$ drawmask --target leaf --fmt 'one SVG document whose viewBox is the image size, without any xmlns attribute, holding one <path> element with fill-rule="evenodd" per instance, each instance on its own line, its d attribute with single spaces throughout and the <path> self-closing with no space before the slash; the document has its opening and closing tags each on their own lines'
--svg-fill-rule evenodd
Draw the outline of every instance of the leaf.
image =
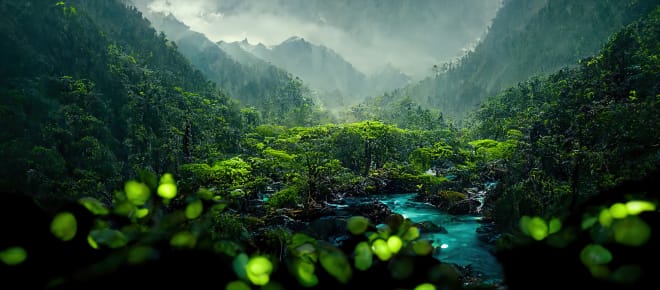
<svg viewBox="0 0 660 290">
<path fill-rule="evenodd" d="M 12 266 L 18 265 L 22 263 L 26 260 L 27 256 L 27 252 L 24 248 L 16 246 L 17 247 L 11 247 L 4 250 L 0 252 L 0 260 L 7 265 Z"/>
<path fill-rule="evenodd" d="M 149 199 L 150 195 L 150 191 L 148 187 L 143 183 L 132 180 L 125 183 L 124 189 L 128 200 L 134 205 L 138 206 L 142 205 Z"/>
<path fill-rule="evenodd" d="M 367 228 L 369 223 L 368 219 L 362 216 L 354 216 L 350 218 L 349 218 L 347 222 L 347 227 L 349 231 L 350 232 L 355 235 L 359 235 L 364 233 L 365 232 Z"/>
<path fill-rule="evenodd" d="M 97 199 L 92 197 L 85 197 L 80 199 L 79 200 L 79 204 L 80 203 L 92 213 L 96 215 L 105 215 L 109 214 L 109 210 Z"/>
<path fill-rule="evenodd" d="M 354 261 L 355 267 L 359 270 L 365 271 L 371 267 L 373 260 L 373 254 L 369 245 L 368 242 L 360 242 L 356 247 L 354 253 L 355 256 Z"/>
<path fill-rule="evenodd" d="M 77 222 L 75 217 L 72 213 L 68 212 L 61 212 L 54 217 L 51 223 L 51 231 L 55 236 L 63 241 L 68 241 L 74 238 L 76 234 L 77 228 Z"/>
<path fill-rule="evenodd" d="M 609 263 L 613 257 L 610 251 L 600 245 L 596 244 L 589 244 L 583 248 L 580 254 L 580 258 L 583 264 L 587 266 L 602 265 Z"/>
<path fill-rule="evenodd" d="M 649 225 L 643 220 L 636 216 L 628 216 L 627 218 L 617 221 L 613 224 L 612 229 L 614 232 L 614 239 L 619 243 L 629 246 L 639 246 L 643 245 L 650 239 L 651 235 L 651 229 Z"/>
<path fill-rule="evenodd" d="M 346 284 L 352 275 L 352 271 L 348 260 L 344 253 L 337 249 L 331 250 L 327 250 L 325 249 L 321 251 L 319 259 L 322 266 L 328 273 L 334 277 L 340 282 Z"/>
<path fill-rule="evenodd" d="M 194 219 L 199 217 L 202 214 L 203 210 L 203 205 L 201 200 L 196 200 L 187 205 L 187 206 L 185 210 L 185 214 L 186 218 L 190 219 Z"/>
<path fill-rule="evenodd" d="M 269 282 L 271 273 L 273 269 L 273 265 L 268 258 L 261 256 L 256 256 L 251 258 L 248 262 L 246 266 L 246 272 L 248 279 L 251 282 L 256 285 L 265 285 Z"/>
</svg>

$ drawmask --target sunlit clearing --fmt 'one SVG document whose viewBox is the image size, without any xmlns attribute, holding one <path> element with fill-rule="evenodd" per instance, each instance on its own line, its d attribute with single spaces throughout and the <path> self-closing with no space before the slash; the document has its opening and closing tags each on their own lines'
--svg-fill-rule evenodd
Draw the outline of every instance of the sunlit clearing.
<svg viewBox="0 0 660 290">
<path fill-rule="evenodd" d="M 602 265 L 609 263 L 613 258 L 611 252 L 602 246 L 597 244 L 589 244 L 583 248 L 580 254 L 580 258 L 583 264 L 587 266 Z"/>
<path fill-rule="evenodd" d="M 77 222 L 75 217 L 72 213 L 68 212 L 63 212 L 56 215 L 53 219 L 50 227 L 53 234 L 58 238 L 64 241 L 68 241 L 74 238 L 76 234 L 77 228 Z"/>
<path fill-rule="evenodd" d="M 529 222 L 528 227 L 528 231 L 531 237 L 536 240 L 539 241 L 544 239 L 548 234 L 548 227 L 546 223 L 542 218 L 538 217 L 533 217 Z"/>
<path fill-rule="evenodd" d="M 14 246 L 16 247 L 11 247 L 4 250 L 0 252 L 0 261 L 7 265 L 12 266 L 18 265 L 22 263 L 26 260 L 27 256 L 27 252 L 23 247 Z"/>
<path fill-rule="evenodd" d="M 228 283 L 225 288 L 225 290 L 251 290 L 251 288 L 246 282 L 239 280 L 235 281 L 233 281 Z"/>
<path fill-rule="evenodd" d="M 443 244 L 439 247 L 442 249 L 445 249 L 449 247 L 449 245 L 447 244 Z"/>
<path fill-rule="evenodd" d="M 135 216 L 138 218 L 142 218 L 146 217 L 149 213 L 149 209 L 147 208 L 136 209 Z"/>
<path fill-rule="evenodd" d="M 628 210 L 625 204 L 621 203 L 616 203 L 611 206 L 609 210 L 612 217 L 616 219 L 618 219 L 625 218 L 628 214 Z"/>
<path fill-rule="evenodd" d="M 253 284 L 258 285 L 266 285 L 269 281 L 270 275 L 273 269 L 273 265 L 268 258 L 261 256 L 257 256 L 250 258 L 246 266 L 246 273 L 248 278 Z"/>
<path fill-rule="evenodd" d="M 138 246 L 131 248 L 128 253 L 127 262 L 130 264 L 139 264 L 158 258 L 158 252 L 154 248 L 146 246 Z"/>
<path fill-rule="evenodd" d="M 393 253 L 398 253 L 402 247 L 403 245 L 403 241 L 397 236 L 392 236 L 388 238 L 387 243 L 389 250 Z"/>
<path fill-rule="evenodd" d="M 557 218 L 552 218 L 549 223 L 549 229 L 548 234 L 552 234 L 556 233 L 560 231 L 562 226 L 561 221 Z"/>
<path fill-rule="evenodd" d="M 298 280 L 300 284 L 306 287 L 312 287 L 318 284 L 318 277 L 314 273 L 315 268 L 314 264 L 305 261 L 299 260 L 296 264 L 296 275 Z"/>
<path fill-rule="evenodd" d="M 414 240 L 418 238 L 420 234 L 419 229 L 416 227 L 413 226 L 409 228 L 408 229 L 404 235 L 403 235 L 402 239 L 406 241 L 410 241 Z"/>
<path fill-rule="evenodd" d="M 143 183 L 132 180 L 125 183 L 124 189 L 128 200 L 133 204 L 138 206 L 142 205 L 149 199 L 150 195 L 150 191 L 148 187 Z"/>
<path fill-rule="evenodd" d="M 626 203 L 625 205 L 627 209 L 628 214 L 633 215 L 637 215 L 645 211 L 654 211 L 656 208 L 655 204 L 652 203 L 647 201 L 634 200 Z"/>
<path fill-rule="evenodd" d="M 95 241 L 91 235 L 91 234 L 87 236 L 87 241 L 91 248 L 92 247 L 94 249 L 98 249 L 99 247 L 98 243 Z"/>
<path fill-rule="evenodd" d="M 414 290 L 435 290 L 436 288 L 433 284 L 427 283 L 423 283 L 425 284 L 421 284 L 414 288 Z"/>
<path fill-rule="evenodd" d="M 348 259 L 344 254 L 344 253 L 337 249 L 332 250 L 322 250 L 319 258 L 321 265 L 326 271 L 340 282 L 346 284 L 352 275 L 352 270 L 349 263 Z"/>
<path fill-rule="evenodd" d="M 423 256 L 428 255 L 433 251 L 433 247 L 431 243 L 427 240 L 419 240 L 421 241 L 417 241 L 413 242 L 412 248 L 416 255 Z"/>
<path fill-rule="evenodd" d="M 388 243 L 381 239 L 378 239 L 373 242 L 372 247 L 373 252 L 375 253 L 380 260 L 385 261 L 389 260 L 391 258 L 392 254 L 387 244 Z"/>
<path fill-rule="evenodd" d="M 614 232 L 614 237 L 617 242 L 625 245 L 632 246 L 640 246 L 645 244 L 649 239 L 651 235 L 651 229 L 649 225 L 643 220 L 636 216 L 628 216 L 627 218 L 614 222 L 612 228 Z"/>
<path fill-rule="evenodd" d="M 109 211 L 100 201 L 94 198 L 90 197 L 86 197 L 79 199 L 79 203 L 80 203 L 92 213 L 96 215 L 106 215 L 110 212 Z"/>
<path fill-rule="evenodd" d="M 186 218 L 190 219 L 194 219 L 198 217 L 202 214 L 203 210 L 203 205 L 201 200 L 196 200 L 187 205 L 187 206 L 185 210 L 185 214 Z"/>
<path fill-rule="evenodd" d="M 171 239 L 170 241 L 170 245 L 174 247 L 185 248 L 192 248 L 195 246 L 196 242 L 196 237 L 192 233 L 185 231 L 181 232 L 179 232 L 174 235 Z"/>
<path fill-rule="evenodd" d="M 362 216 L 356 216 L 349 218 L 347 222 L 347 227 L 350 232 L 355 235 L 359 235 L 364 233 L 366 230 L 368 226 L 368 219 Z"/>
<path fill-rule="evenodd" d="M 238 277 L 242 279 L 246 279 L 247 278 L 246 267 L 249 260 L 248 254 L 242 253 L 235 257 L 232 263 L 232 266 L 235 273 Z"/>
<path fill-rule="evenodd" d="M 602 209 L 599 215 L 598 219 L 601 225 L 605 227 L 609 227 L 611 224 L 613 220 L 612 216 L 609 209 Z"/>
<path fill-rule="evenodd" d="M 160 184 L 158 187 L 157 192 L 159 196 L 166 200 L 167 200 L 171 199 L 175 197 L 177 193 L 177 187 L 175 184 L 171 183 L 166 183 L 164 184 Z"/>
<path fill-rule="evenodd" d="M 355 254 L 354 263 L 356 268 L 363 271 L 369 269 L 372 264 L 373 254 L 369 245 L 367 242 L 361 242 L 356 246 L 354 254 Z"/>
</svg>

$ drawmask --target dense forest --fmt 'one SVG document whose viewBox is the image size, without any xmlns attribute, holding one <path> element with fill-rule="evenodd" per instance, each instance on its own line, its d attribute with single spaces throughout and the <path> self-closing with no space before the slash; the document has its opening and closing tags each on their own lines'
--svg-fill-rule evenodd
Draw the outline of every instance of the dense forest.
<svg viewBox="0 0 660 290">
<path fill-rule="evenodd" d="M 426 80 L 369 99 L 339 114 L 330 114 L 300 78 L 257 59 L 251 66 L 171 17 L 153 25 L 129 0 L 0 1 L 0 118 L 3 129 L 0 135 L 0 222 L 4 230 L 0 245 L 0 276 L 6 288 L 26 288 L 211 287 L 230 289 L 336 289 L 342 287 L 380 287 L 384 289 L 556 289 L 560 287 L 615 289 L 654 289 L 659 226 L 660 106 L 660 7 L 656 1 L 504 1 L 484 40 L 458 62 L 439 67 Z M 425 205 L 454 219 L 468 216 L 480 224 L 472 236 L 502 266 L 495 279 L 475 265 L 443 261 L 448 246 L 447 225 L 416 220 L 392 209 Z M 413 200 L 404 203 L 384 201 L 403 193 L 414 193 Z M 167 26 L 182 33 L 170 36 L 153 26 Z M 402 2 L 383 10 L 410 8 Z"/>
</svg>

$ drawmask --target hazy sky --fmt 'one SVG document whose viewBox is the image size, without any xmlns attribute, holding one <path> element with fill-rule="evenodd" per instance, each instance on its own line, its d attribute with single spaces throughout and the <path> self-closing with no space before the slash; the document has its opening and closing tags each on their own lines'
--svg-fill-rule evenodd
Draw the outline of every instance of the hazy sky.
<svg viewBox="0 0 660 290">
<path fill-rule="evenodd" d="M 415 77 L 422 77 L 430 72 L 430 67 L 456 58 L 463 54 L 465 49 L 473 47 L 486 30 L 500 5 L 501 0 L 250 0 L 137 0 L 150 3 L 148 7 L 153 11 L 171 13 L 195 31 L 201 32 L 213 41 L 238 41 L 247 38 L 252 45 L 260 42 L 269 45 L 275 45 L 293 36 L 299 36 L 313 43 L 325 45 L 341 55 L 358 69 L 368 74 L 375 72 L 388 63 Z"/>
</svg>

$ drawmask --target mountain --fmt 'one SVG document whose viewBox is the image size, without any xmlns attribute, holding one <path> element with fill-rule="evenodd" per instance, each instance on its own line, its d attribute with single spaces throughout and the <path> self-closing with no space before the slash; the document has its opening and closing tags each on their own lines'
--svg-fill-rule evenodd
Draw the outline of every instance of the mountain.
<svg viewBox="0 0 660 290">
<path fill-rule="evenodd" d="M 290 107 L 275 106 L 273 99 L 280 99 L 277 103 L 292 104 L 308 103 L 313 108 L 312 97 L 305 86 L 284 70 L 262 61 L 248 54 L 230 56 L 216 44 L 208 39 L 205 35 L 194 31 L 171 14 L 167 14 L 151 11 L 145 6 L 137 5 L 156 29 L 165 33 L 169 39 L 176 43 L 178 50 L 189 59 L 192 65 L 238 100 L 245 104 L 257 108 L 266 122 L 282 123 L 286 121 L 286 112 L 291 111 Z M 284 95 L 299 100 L 282 101 Z M 291 94 L 292 89 L 295 93 Z"/>
<path fill-rule="evenodd" d="M 370 76 L 366 76 L 333 50 L 321 45 L 317 45 L 299 37 L 292 37 L 273 47 L 268 47 L 260 43 L 255 45 L 250 44 L 246 39 L 239 42 L 219 42 L 218 45 L 228 54 L 245 65 L 258 63 L 254 57 L 275 65 L 300 78 L 317 92 L 322 102 L 329 107 L 346 107 L 356 103 L 370 95 L 376 95 L 402 86 L 408 83 L 411 78 L 389 64 L 378 73 Z"/>
<path fill-rule="evenodd" d="M 464 117 L 476 108 L 480 102 L 488 96 L 497 94 L 501 89 L 538 74 L 551 73 L 562 67 L 575 64 L 579 59 L 595 54 L 614 32 L 648 12 L 658 3 L 654 0 L 624 1 L 612 1 L 590 0 L 581 1 L 563 0 L 506 0 L 497 14 L 487 35 L 474 50 L 455 62 L 437 66 L 436 74 L 420 82 L 395 91 L 394 94 L 399 97 L 409 96 L 417 102 L 441 109 L 446 115 L 459 119 Z"/>
</svg>

